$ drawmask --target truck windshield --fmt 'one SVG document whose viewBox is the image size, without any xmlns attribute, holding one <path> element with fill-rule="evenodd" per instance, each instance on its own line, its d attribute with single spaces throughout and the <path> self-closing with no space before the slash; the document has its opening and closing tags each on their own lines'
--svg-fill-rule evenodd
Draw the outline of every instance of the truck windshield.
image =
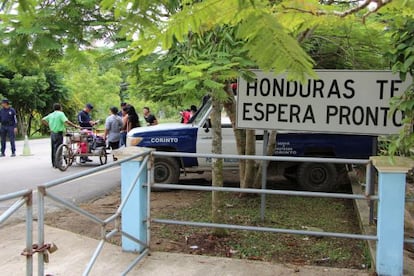
<svg viewBox="0 0 414 276">
<path fill-rule="evenodd" d="M 203 123 L 211 109 L 211 98 L 204 103 L 192 119 L 191 122 L 194 125 L 200 125 Z"/>
</svg>

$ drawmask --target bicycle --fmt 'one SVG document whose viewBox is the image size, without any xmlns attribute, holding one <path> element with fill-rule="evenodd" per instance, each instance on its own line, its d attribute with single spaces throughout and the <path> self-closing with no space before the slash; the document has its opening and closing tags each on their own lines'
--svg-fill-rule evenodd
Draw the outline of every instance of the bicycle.
<svg viewBox="0 0 414 276">
<path fill-rule="evenodd" d="M 92 129 L 83 129 L 80 131 L 68 131 L 65 135 L 65 139 L 64 143 L 60 145 L 57 149 L 55 157 L 55 166 L 61 171 L 66 171 L 68 167 L 72 165 L 74 162 L 81 163 L 76 161 L 77 157 L 82 158 L 87 158 L 91 156 L 98 156 L 101 165 L 107 164 L 107 157 L 106 146 L 105 142 L 101 136 L 97 135 L 96 130 Z"/>
</svg>

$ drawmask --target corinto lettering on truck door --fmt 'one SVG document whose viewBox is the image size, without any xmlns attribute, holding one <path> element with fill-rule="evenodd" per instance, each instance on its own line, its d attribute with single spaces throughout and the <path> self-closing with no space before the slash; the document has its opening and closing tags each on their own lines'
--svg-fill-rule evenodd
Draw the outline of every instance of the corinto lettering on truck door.
<svg viewBox="0 0 414 276">
<path fill-rule="evenodd" d="M 150 139 L 151 143 L 157 144 L 158 143 L 179 143 L 179 138 L 173 137 L 154 137 Z"/>
<path fill-rule="evenodd" d="M 239 78 L 237 109 L 237 128 L 264 129 L 289 130 L 367 134 L 377 135 L 397 133 L 401 129 L 403 114 L 399 111 L 391 111 L 389 103 L 391 98 L 402 94 L 412 82 L 411 77 L 407 76 L 406 82 L 401 81 L 399 77 L 388 71 L 357 71 L 335 70 L 316 70 L 320 79 L 309 79 L 303 83 L 296 81 L 288 81 L 285 75 L 276 76 L 272 73 L 266 73 L 257 70 L 253 70 L 257 77 L 254 81 L 248 82 Z"/>
</svg>

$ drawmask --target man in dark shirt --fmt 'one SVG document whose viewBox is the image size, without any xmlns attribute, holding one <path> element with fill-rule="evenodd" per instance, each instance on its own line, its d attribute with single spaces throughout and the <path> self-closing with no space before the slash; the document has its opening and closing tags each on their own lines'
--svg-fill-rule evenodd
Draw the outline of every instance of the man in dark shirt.
<svg viewBox="0 0 414 276">
<path fill-rule="evenodd" d="M 151 114 L 150 108 L 148 107 L 144 107 L 143 110 L 144 118 L 147 124 L 147 126 L 151 126 L 159 124 L 155 116 Z"/>
<path fill-rule="evenodd" d="M 8 99 L 3 99 L 1 103 L 2 107 L 0 111 L 0 121 L 1 125 L 0 129 L 1 143 L 1 149 L 0 158 L 5 156 L 6 143 L 7 135 L 9 138 L 12 152 L 11 156 L 14 157 L 16 156 L 15 151 L 16 153 L 15 140 L 15 136 L 17 132 L 17 124 L 16 111 L 11 107 Z"/>
<path fill-rule="evenodd" d="M 92 111 L 93 107 L 93 105 L 89 103 L 87 103 L 84 109 L 78 113 L 78 119 L 79 125 L 81 128 L 85 128 L 90 129 L 95 125 L 96 125 L 96 122 L 91 119 L 90 112 Z M 82 163 L 88 162 L 92 162 L 94 160 L 92 160 L 86 156 L 81 156 L 80 161 Z"/>
<path fill-rule="evenodd" d="M 78 113 L 78 118 L 79 126 L 85 128 L 91 128 L 97 123 L 94 121 L 92 121 L 90 114 L 93 108 L 93 105 L 89 103 L 87 104 L 86 104 L 84 109 Z"/>
</svg>

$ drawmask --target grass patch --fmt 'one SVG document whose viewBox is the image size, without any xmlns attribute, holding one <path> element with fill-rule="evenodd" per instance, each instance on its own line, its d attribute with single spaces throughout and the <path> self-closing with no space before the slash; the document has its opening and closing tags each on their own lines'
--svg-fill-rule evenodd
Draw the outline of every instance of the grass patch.
<svg viewBox="0 0 414 276">
<path fill-rule="evenodd" d="M 319 265 L 352 268 L 366 268 L 370 262 L 364 241 L 334 238 L 323 238 L 300 235 L 279 234 L 264 232 L 238 231 L 228 231 L 228 235 L 221 237 L 214 236 L 211 229 L 171 225 L 158 225 L 154 230 L 153 236 L 158 236 L 160 239 L 157 244 L 163 251 L 161 244 L 168 242 L 175 244 L 174 247 L 163 248 L 167 251 L 171 251 L 248 259 L 300 264 Z M 273 195 L 266 196 L 266 220 L 262 223 L 260 219 L 260 197 L 238 197 L 233 194 L 225 194 L 225 203 L 222 209 L 224 217 L 223 223 L 242 225 L 260 226 L 277 228 L 302 229 L 317 231 L 352 233 L 360 233 L 357 218 L 351 200 L 296 197 Z M 211 222 L 211 195 L 206 193 L 200 195 L 199 200 L 194 200 L 190 206 L 171 210 L 166 208 L 156 216 L 162 218 L 203 222 Z"/>
</svg>

